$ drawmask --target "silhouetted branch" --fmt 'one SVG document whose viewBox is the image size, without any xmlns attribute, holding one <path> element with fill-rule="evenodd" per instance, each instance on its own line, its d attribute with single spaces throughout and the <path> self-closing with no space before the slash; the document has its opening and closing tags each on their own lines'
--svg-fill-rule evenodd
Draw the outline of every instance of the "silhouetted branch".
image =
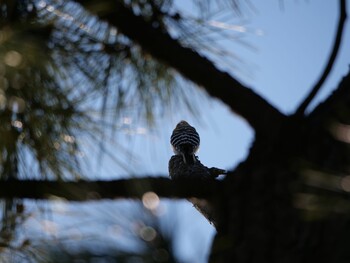
<svg viewBox="0 0 350 263">
<path fill-rule="evenodd" d="M 304 120 L 308 128 L 305 138 L 305 145 L 307 150 L 304 153 L 309 162 L 313 163 L 317 169 L 322 169 L 325 171 L 337 171 L 342 174 L 347 174 L 349 170 L 350 159 L 349 150 L 349 142 L 348 138 L 350 121 L 350 94 L 349 90 L 350 84 L 350 70 L 347 75 L 342 79 L 333 92 L 326 100 L 318 105 L 313 111 L 308 114 Z"/>
<path fill-rule="evenodd" d="M 314 125 L 316 120 L 318 122 L 329 123 L 330 119 L 341 121 L 348 123 L 350 119 L 350 94 L 349 90 L 350 84 L 350 70 L 343 78 L 336 89 L 333 92 L 325 101 L 321 103 L 309 114 L 308 119 L 312 120 Z M 340 117 L 343 120 L 339 120 Z"/>
<path fill-rule="evenodd" d="M 340 15 L 339 19 L 337 32 L 335 40 L 333 45 L 333 49 L 328 61 L 328 62 L 321 76 L 309 94 L 302 103 L 301 103 L 296 112 L 296 115 L 302 115 L 312 100 L 316 95 L 322 86 L 331 71 L 338 53 L 339 48 L 340 46 L 343 33 L 344 26 L 346 19 L 347 16 L 346 11 L 346 0 L 340 0 Z"/>
<path fill-rule="evenodd" d="M 127 198 L 138 199 L 142 198 L 143 194 L 150 191 L 155 192 L 158 196 L 166 198 L 187 198 L 191 197 L 206 198 L 213 196 L 221 191 L 221 181 L 216 181 L 208 183 L 195 180 L 179 180 L 173 181 L 167 178 L 161 177 L 146 177 L 142 178 L 124 179 L 108 181 L 84 181 L 70 182 L 54 181 L 32 180 L 20 180 L 0 181 L 0 198 L 18 198 L 41 199 L 62 198 L 71 201 L 82 201 L 106 199 Z"/>
<path fill-rule="evenodd" d="M 235 112 L 243 117 L 257 132 L 269 134 L 272 128 L 276 126 L 284 116 L 264 99 L 238 81 L 227 73 L 221 71 L 215 67 L 213 63 L 192 49 L 184 47 L 167 33 L 145 21 L 142 17 L 136 15 L 119 1 L 113 1 L 109 0 L 101 1 L 90 1 L 78 0 L 86 9 L 96 13 L 100 18 L 107 21 L 119 29 L 125 35 L 137 43 L 154 57 L 174 68 L 185 77 L 201 86 L 205 88 L 210 95 L 219 99 L 226 104 Z"/>
</svg>

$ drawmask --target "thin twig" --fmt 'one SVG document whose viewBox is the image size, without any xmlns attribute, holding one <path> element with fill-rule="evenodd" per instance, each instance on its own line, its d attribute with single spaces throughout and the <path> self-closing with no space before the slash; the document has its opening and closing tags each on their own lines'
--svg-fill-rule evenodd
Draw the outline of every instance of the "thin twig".
<svg viewBox="0 0 350 263">
<path fill-rule="evenodd" d="M 343 35 L 343 31 L 347 15 L 346 12 L 346 0 L 340 0 L 340 15 L 339 19 L 337 32 L 332 52 L 330 56 L 327 64 L 321 76 L 309 94 L 302 103 L 301 103 L 296 112 L 295 115 L 303 115 L 306 109 L 318 92 L 327 78 L 332 69 L 340 47 L 341 41 Z"/>
</svg>

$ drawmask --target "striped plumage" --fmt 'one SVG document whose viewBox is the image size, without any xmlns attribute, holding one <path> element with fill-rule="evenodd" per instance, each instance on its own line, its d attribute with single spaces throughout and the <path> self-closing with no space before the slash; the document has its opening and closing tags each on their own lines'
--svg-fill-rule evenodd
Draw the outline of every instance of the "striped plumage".
<svg viewBox="0 0 350 263">
<path fill-rule="evenodd" d="M 192 164 L 196 162 L 195 154 L 199 147 L 200 143 L 200 138 L 195 128 L 190 125 L 185 121 L 180 121 L 175 128 L 171 136 L 170 142 L 176 155 L 182 155 L 185 164 Z"/>
</svg>

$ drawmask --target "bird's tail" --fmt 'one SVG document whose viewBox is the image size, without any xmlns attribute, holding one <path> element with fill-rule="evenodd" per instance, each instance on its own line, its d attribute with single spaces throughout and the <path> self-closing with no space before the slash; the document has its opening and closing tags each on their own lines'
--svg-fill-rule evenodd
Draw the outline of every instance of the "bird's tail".
<svg viewBox="0 0 350 263">
<path fill-rule="evenodd" d="M 186 153 L 182 153 L 183 160 L 185 164 L 192 165 L 196 162 L 197 159 L 196 158 L 194 154 L 192 153 L 193 154 Z"/>
</svg>

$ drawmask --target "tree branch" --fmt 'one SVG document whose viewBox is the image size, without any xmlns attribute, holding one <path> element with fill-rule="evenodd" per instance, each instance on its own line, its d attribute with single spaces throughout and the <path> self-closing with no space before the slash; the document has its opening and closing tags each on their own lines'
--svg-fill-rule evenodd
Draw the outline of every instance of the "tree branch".
<svg viewBox="0 0 350 263">
<path fill-rule="evenodd" d="M 333 92 L 326 100 L 318 105 L 309 115 L 307 119 L 314 125 L 318 125 L 317 129 L 319 129 L 321 125 L 329 124 L 331 122 L 337 121 L 346 124 L 350 124 L 350 94 L 349 90 L 350 84 L 350 69 L 346 76 L 345 75 L 339 84 L 337 88 Z"/>
<path fill-rule="evenodd" d="M 300 105 L 297 110 L 295 114 L 298 115 L 303 115 L 306 109 L 310 103 L 316 95 L 320 89 L 330 73 L 332 69 L 339 50 L 343 33 L 344 26 L 346 19 L 347 16 L 346 11 L 346 0 L 340 0 L 340 16 L 339 18 L 337 32 L 335 40 L 333 45 L 333 49 L 330 56 L 327 64 L 322 74 L 317 82 L 309 94 L 305 99 Z"/>
<path fill-rule="evenodd" d="M 41 199 L 49 199 L 53 197 L 63 198 L 70 201 L 82 201 L 106 199 L 126 198 L 141 199 L 144 193 L 151 191 L 156 193 L 158 196 L 166 198 L 188 198 L 192 197 L 203 198 L 207 198 L 212 197 L 216 194 L 221 192 L 222 182 L 216 181 L 208 183 L 197 180 L 178 180 L 174 181 L 163 177 L 146 177 L 144 178 L 124 179 L 108 181 L 85 181 L 69 182 L 55 181 L 33 180 L 18 180 L 0 181 L 0 198 L 18 198 Z"/>
<path fill-rule="evenodd" d="M 174 68 L 185 77 L 203 87 L 210 95 L 219 99 L 231 108 L 235 112 L 240 115 L 258 132 L 267 134 L 271 131 L 271 127 L 275 127 L 285 115 L 282 114 L 265 100 L 250 89 L 246 87 L 227 73 L 219 70 L 213 65 L 213 63 L 193 50 L 189 48 L 184 47 L 167 33 L 153 26 L 141 17 L 136 15 L 119 1 L 106 0 L 102 1 L 94 1 L 76 0 L 80 3 L 88 10 L 92 12 L 96 12 L 99 17 L 114 26 L 129 38 L 137 43 L 146 51 L 159 60 Z"/>
<path fill-rule="evenodd" d="M 347 75 L 341 80 L 338 86 L 328 98 L 317 106 L 304 120 L 304 127 L 306 125 L 304 140 L 301 144 L 303 144 L 305 149 L 304 154 L 306 159 L 316 167 L 325 171 L 332 171 L 334 174 L 336 170 L 340 174 L 348 174 L 350 162 L 349 147 L 349 140 L 348 140 L 350 120 L 350 70 Z"/>
</svg>

